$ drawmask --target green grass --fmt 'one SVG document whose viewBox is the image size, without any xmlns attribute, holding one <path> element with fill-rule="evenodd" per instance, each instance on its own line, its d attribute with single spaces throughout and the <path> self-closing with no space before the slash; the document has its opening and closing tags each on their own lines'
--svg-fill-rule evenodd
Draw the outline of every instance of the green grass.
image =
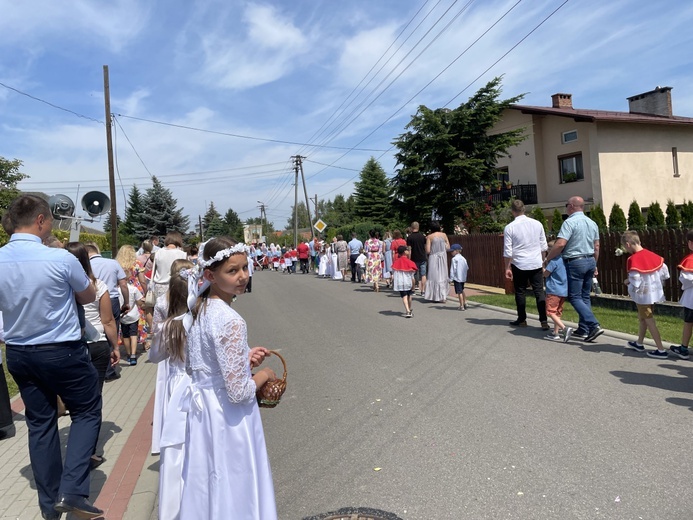
<svg viewBox="0 0 693 520">
<path fill-rule="evenodd" d="M 638 336 L 638 322 L 637 313 L 623 310 L 612 309 L 604 307 L 595 307 L 594 310 L 601 327 L 610 330 L 617 331 Z M 683 324 L 681 319 L 673 317 L 655 314 L 656 322 L 665 346 L 669 343 L 678 345 L 680 343 Z M 514 295 L 497 295 L 482 295 L 467 297 L 472 301 L 485 304 L 514 310 L 516 309 Z M 564 306 L 563 319 L 570 322 L 578 322 L 578 315 L 567 301 Z M 536 303 L 533 296 L 527 295 L 527 313 L 537 314 Z"/>
<path fill-rule="evenodd" d="M 15 396 L 18 392 L 18 388 L 14 380 L 7 370 L 6 361 L 5 350 L 5 346 L 3 343 L 0 347 L 0 349 L 2 352 L 2 356 L 3 362 L 2 366 L 4 371 L 7 382 L 10 397 Z"/>
</svg>

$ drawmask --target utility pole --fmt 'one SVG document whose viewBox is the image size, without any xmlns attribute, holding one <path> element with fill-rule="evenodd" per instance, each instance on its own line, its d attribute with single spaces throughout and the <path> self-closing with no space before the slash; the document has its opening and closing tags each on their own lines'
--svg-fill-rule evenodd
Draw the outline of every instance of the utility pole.
<svg viewBox="0 0 693 520">
<path fill-rule="evenodd" d="M 311 201 L 314 202 L 315 208 L 315 217 L 316 223 L 319 219 L 318 210 L 318 196 L 316 193 L 314 200 L 312 198 Z"/>
<path fill-rule="evenodd" d="M 297 211 L 298 197 L 298 177 L 300 156 L 292 156 L 292 159 L 294 159 L 295 181 L 295 193 L 294 216 L 294 248 L 298 247 L 297 246 L 298 234 L 298 215 Z"/>
<path fill-rule="evenodd" d="M 261 241 L 264 234 L 264 229 L 266 225 L 266 210 L 265 203 L 261 201 L 257 201 L 259 205 L 258 207 L 259 207 L 261 214 L 260 216 L 261 220 L 261 230 L 260 236 Z"/>
<path fill-rule="evenodd" d="M 302 163 L 302 159 L 305 157 L 296 156 L 300 170 L 303 186 L 304 193 L 307 212 L 308 213 L 310 232 L 311 230 L 311 236 L 314 240 L 315 236 L 311 214 L 309 200 L 307 192 L 304 173 Z"/>
<path fill-rule="evenodd" d="M 110 87 L 108 66 L 104 64 L 103 69 L 106 128 L 107 150 L 109 176 L 110 198 L 111 207 L 110 212 L 111 238 L 111 244 L 112 258 L 117 250 L 117 215 L 116 190 L 114 176 L 114 165 L 112 135 L 112 120 L 110 106 Z"/>
<path fill-rule="evenodd" d="M 200 242 L 203 242 L 204 240 L 203 227 L 202 223 L 202 219 L 201 215 L 198 215 L 199 223 L 199 230 Z"/>
</svg>

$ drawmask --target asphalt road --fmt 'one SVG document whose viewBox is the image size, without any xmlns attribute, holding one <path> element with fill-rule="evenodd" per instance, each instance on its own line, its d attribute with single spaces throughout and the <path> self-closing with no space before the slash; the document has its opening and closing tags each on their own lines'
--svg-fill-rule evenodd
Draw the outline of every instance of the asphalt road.
<svg viewBox="0 0 693 520">
<path fill-rule="evenodd" d="M 255 273 L 252 294 L 244 295 L 234 305 L 248 322 L 250 344 L 279 349 L 288 362 L 288 388 L 278 408 L 262 411 L 280 520 L 297 520 L 346 507 L 367 507 L 392 513 L 405 520 L 472 519 L 644 519 L 687 520 L 693 518 L 693 495 L 690 483 L 693 455 L 689 447 L 693 406 L 693 362 L 672 359 L 660 362 L 622 348 L 623 340 L 604 334 L 596 344 L 548 342 L 534 320 L 527 329 L 512 329 L 507 322 L 514 317 L 501 311 L 473 306 L 460 313 L 455 303 L 429 304 L 415 297 L 413 319 L 403 319 L 401 299 L 390 291 L 375 294 L 365 286 L 302 275 L 288 275 L 265 271 Z M 279 369 L 276 358 L 266 361 Z"/>
</svg>

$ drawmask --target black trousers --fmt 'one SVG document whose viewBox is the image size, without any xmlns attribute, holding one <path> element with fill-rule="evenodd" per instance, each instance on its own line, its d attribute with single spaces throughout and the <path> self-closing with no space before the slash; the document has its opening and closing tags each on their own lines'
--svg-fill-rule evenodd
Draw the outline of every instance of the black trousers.
<svg viewBox="0 0 693 520">
<path fill-rule="evenodd" d="M 355 282 L 357 280 L 357 276 L 356 259 L 358 258 L 359 254 L 352 254 L 351 253 L 350 258 L 351 282 Z"/>
<path fill-rule="evenodd" d="M 38 493 L 40 509 L 44 512 L 54 512 L 53 507 L 59 495 L 69 495 L 77 497 L 88 497 L 90 488 L 90 457 L 93 453 L 97 441 L 101 420 L 102 401 L 97 371 L 92 363 L 87 349 L 81 341 L 28 346 L 7 345 L 7 366 L 18 386 L 24 403 L 28 434 L 30 459 Z M 59 394 L 70 411 L 71 423 L 64 463 L 61 457 L 60 439 L 57 424 L 57 398 Z"/>
<path fill-rule="evenodd" d="M 544 285 L 543 280 L 543 268 L 531 270 L 520 270 L 514 264 L 510 264 L 513 276 L 513 282 L 515 293 L 515 299 L 519 321 L 525 321 L 527 316 L 526 313 L 526 288 L 529 281 L 536 300 L 540 322 L 547 322 Z"/>
<path fill-rule="evenodd" d="M 9 434 L 12 429 L 13 423 L 13 417 L 7 383 L 2 364 L 0 364 L 0 438 L 4 437 Z"/>
</svg>

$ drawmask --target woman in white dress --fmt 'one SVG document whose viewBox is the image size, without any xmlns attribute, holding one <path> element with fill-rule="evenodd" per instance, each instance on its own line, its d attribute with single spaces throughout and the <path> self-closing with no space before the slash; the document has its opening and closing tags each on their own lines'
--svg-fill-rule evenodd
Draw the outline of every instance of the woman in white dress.
<svg viewBox="0 0 693 520">
<path fill-rule="evenodd" d="M 189 289 L 193 295 L 203 290 L 194 307 L 194 318 L 187 335 L 187 363 L 193 380 L 181 400 L 181 409 L 187 412 L 187 436 L 184 449 L 183 485 L 180 520 L 233 518 L 239 520 L 277 520 L 272 479 L 256 392 L 265 383 L 277 377 L 268 367 L 251 374 L 251 364 L 257 366 L 268 352 L 263 348 L 248 349 L 246 321 L 230 306 L 233 296 L 243 294 L 248 281 L 247 259 L 244 246 L 225 238 L 215 238 L 206 243 L 201 251 L 202 260 L 197 265 L 202 268 L 203 286 L 199 286 L 197 277 L 190 276 Z"/>
<path fill-rule="evenodd" d="M 442 227 L 436 223 L 432 223 L 430 227 L 431 233 L 427 235 L 425 248 L 428 255 L 427 270 L 427 277 L 424 296 L 425 300 L 446 304 L 449 288 L 447 257 L 447 251 L 450 247 L 448 237 L 442 231 Z"/>
<path fill-rule="evenodd" d="M 188 281 L 182 277 L 181 271 L 192 269 L 194 264 L 187 260 L 175 260 L 171 267 L 171 274 L 168 293 L 158 298 L 154 311 L 154 331 L 148 358 L 152 362 L 159 363 L 165 373 L 162 384 L 157 385 L 155 397 L 156 408 L 158 415 L 154 421 L 158 430 L 158 441 L 160 454 L 159 517 L 174 520 L 178 519 L 182 492 L 182 474 L 186 423 L 187 415 L 179 410 L 178 406 L 183 393 L 191 381 L 185 370 L 185 344 L 186 338 L 182 321 L 174 319 L 187 313 Z"/>
</svg>

